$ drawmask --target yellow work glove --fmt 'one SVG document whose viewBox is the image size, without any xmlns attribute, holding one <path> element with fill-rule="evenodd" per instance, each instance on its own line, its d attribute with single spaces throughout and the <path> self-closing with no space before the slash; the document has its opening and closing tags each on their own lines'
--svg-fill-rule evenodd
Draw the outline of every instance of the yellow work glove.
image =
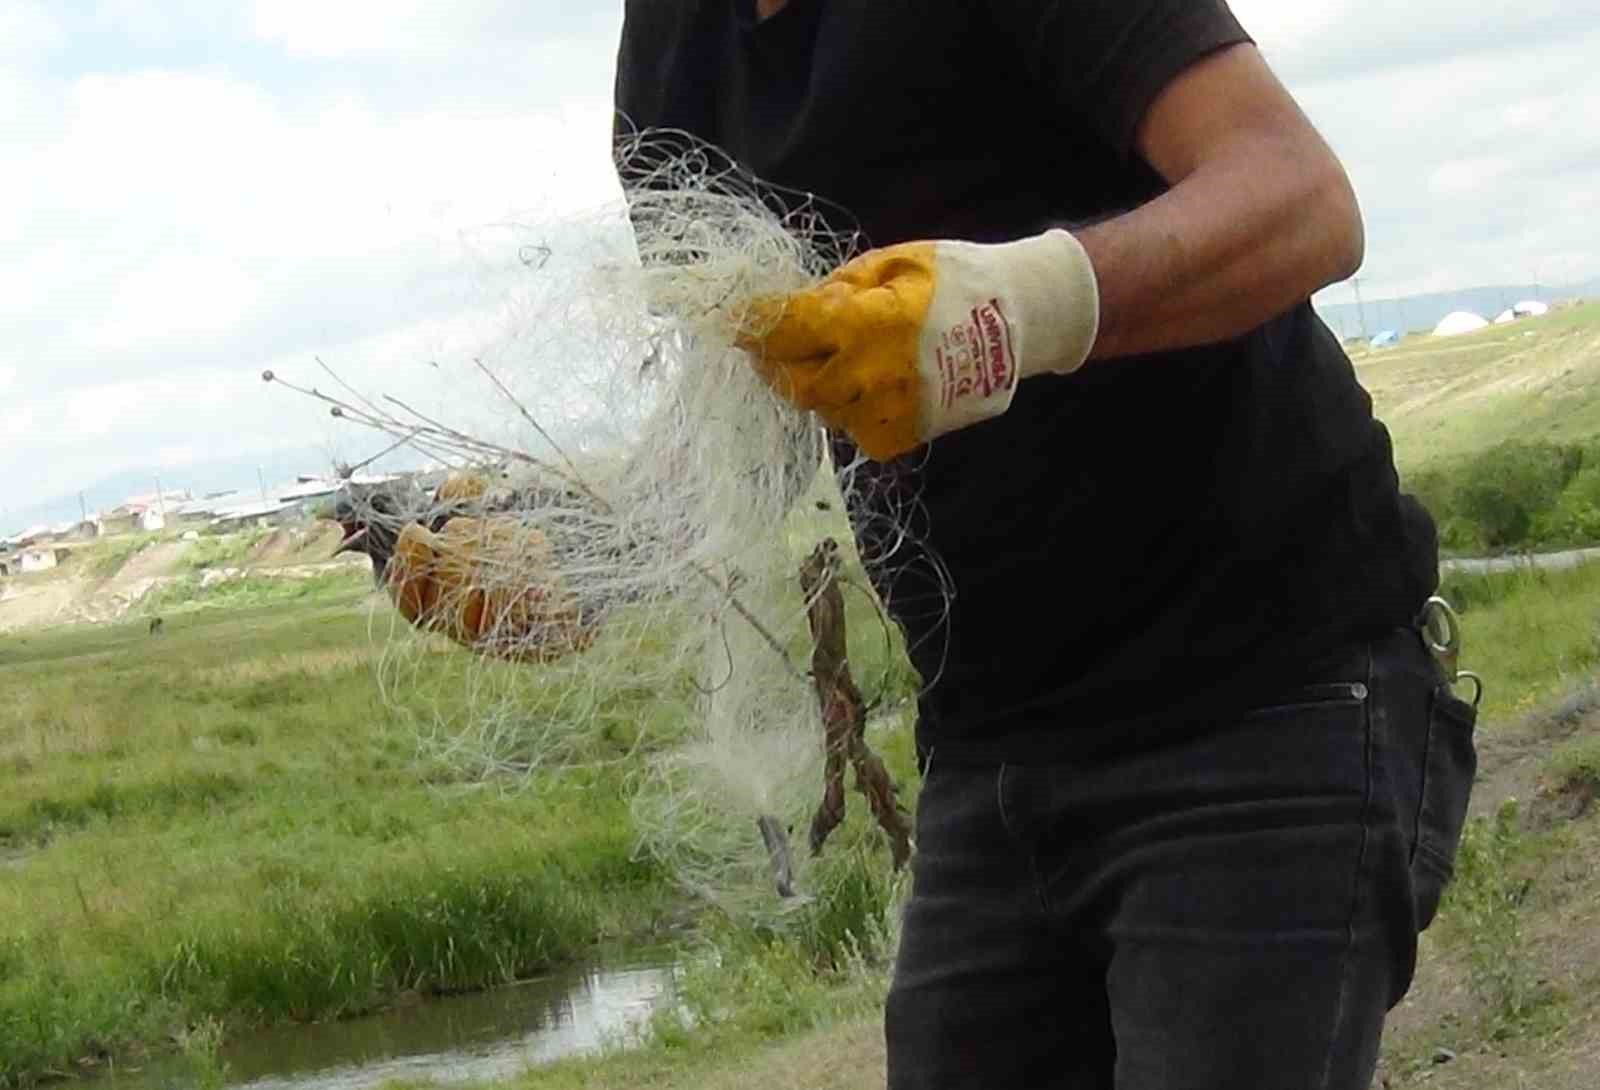
<svg viewBox="0 0 1600 1090">
<path fill-rule="evenodd" d="M 526 662 L 551 662 L 589 647 L 595 635 L 592 626 L 584 623 L 573 597 L 564 591 L 555 568 L 555 558 L 544 535 L 507 517 L 453 518 L 436 534 L 420 524 L 408 524 L 400 534 L 386 576 L 387 591 L 403 616 L 419 628 L 444 634 L 454 641 L 486 655 Z"/>
<path fill-rule="evenodd" d="M 948 241 L 913 242 L 871 251 L 839 268 L 816 287 L 781 298 L 757 301 L 736 340 L 751 353 L 755 368 L 781 396 L 850 435 L 867 456 L 879 461 L 898 456 L 934 438 L 1006 412 L 1021 380 L 1039 373 L 1071 373 L 1083 364 L 1095 343 L 1099 324 L 1099 292 L 1094 270 L 1081 244 L 1066 230 L 1053 230 L 1017 242 L 988 244 Z"/>
</svg>

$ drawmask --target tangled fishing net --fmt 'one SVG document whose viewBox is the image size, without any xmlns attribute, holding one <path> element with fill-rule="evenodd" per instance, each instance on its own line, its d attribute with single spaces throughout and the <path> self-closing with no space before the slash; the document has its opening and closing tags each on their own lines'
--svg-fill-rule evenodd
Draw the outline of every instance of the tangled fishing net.
<svg viewBox="0 0 1600 1090">
<path fill-rule="evenodd" d="M 772 394 L 732 338 L 753 320 L 752 303 L 811 285 L 847 257 L 852 240 L 832 235 L 811 203 L 765 189 L 710 150 L 676 134 L 645 134 L 620 147 L 625 206 L 552 223 L 507 225 L 482 232 L 474 249 L 479 277 L 495 285 L 493 322 L 436 352 L 431 407 L 343 387 L 336 396 L 309 389 L 350 422 L 376 429 L 456 472 L 444 486 L 352 488 L 348 497 L 371 539 L 392 554 L 386 587 L 403 613 L 478 649 L 471 655 L 384 610 L 384 691 L 414 717 L 429 751 L 479 775 L 503 780 L 549 765 L 616 760 L 642 772 L 633 798 L 644 847 L 690 887 L 733 908 L 773 904 L 774 875 L 804 891 L 811 854 L 798 849 L 779 866 L 774 838 L 811 824 L 822 789 L 824 752 L 808 594 L 796 574 L 825 538 L 840 540 L 841 570 L 859 569 L 842 513 L 870 477 L 831 465 L 821 426 Z M 869 700 L 892 664 L 891 636 L 859 578 L 846 583 Z M 893 526 L 875 536 L 892 553 L 898 539 Z"/>
</svg>

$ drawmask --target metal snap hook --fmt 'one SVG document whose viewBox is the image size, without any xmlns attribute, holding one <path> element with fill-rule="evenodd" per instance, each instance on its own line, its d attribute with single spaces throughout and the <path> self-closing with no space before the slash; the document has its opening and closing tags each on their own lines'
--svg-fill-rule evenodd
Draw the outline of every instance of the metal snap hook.
<svg viewBox="0 0 1600 1090">
<path fill-rule="evenodd" d="M 1427 599 L 1419 618 L 1419 630 L 1426 645 L 1442 669 L 1449 684 L 1453 686 L 1464 680 L 1472 681 L 1474 688 L 1472 706 L 1478 708 L 1484 693 L 1484 684 L 1481 676 L 1473 672 L 1460 670 L 1459 664 L 1462 641 L 1462 634 L 1459 616 L 1445 599 L 1437 595 Z"/>
</svg>

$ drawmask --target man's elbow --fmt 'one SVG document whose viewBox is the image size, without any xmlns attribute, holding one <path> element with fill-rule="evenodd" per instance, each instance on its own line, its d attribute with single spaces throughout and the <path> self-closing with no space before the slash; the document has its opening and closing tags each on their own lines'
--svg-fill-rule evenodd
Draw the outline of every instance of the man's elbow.
<svg viewBox="0 0 1600 1090">
<path fill-rule="evenodd" d="M 1319 288 L 1348 279 L 1357 273 L 1365 260 L 1365 229 L 1359 204 L 1349 177 L 1337 160 L 1331 160 L 1321 173 L 1315 205 L 1324 236 L 1325 281 Z"/>
</svg>

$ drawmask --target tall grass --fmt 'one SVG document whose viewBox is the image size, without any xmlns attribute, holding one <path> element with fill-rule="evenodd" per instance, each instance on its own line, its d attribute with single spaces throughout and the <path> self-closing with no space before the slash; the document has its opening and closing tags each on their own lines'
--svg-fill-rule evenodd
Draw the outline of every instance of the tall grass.
<svg viewBox="0 0 1600 1090">
<path fill-rule="evenodd" d="M 372 585 L 359 573 L 344 568 L 304 578 L 295 578 L 259 575 L 236 578 L 205 586 L 201 575 L 183 576 L 158 588 L 141 601 L 140 608 L 145 615 L 205 609 L 239 610 L 267 605 L 318 601 L 338 593 L 353 594 Z"/>
<path fill-rule="evenodd" d="M 634 857 L 625 783 L 617 770 L 552 768 L 514 792 L 496 791 L 424 756 L 378 695 L 364 604 L 346 592 L 324 592 L 294 602 L 176 614 L 162 637 L 147 637 L 141 624 L 62 630 L 0 641 L 0 774 L 7 778 L 0 800 L 0 1086 L 26 1083 L 87 1055 L 127 1053 L 215 1021 L 224 1027 L 347 1014 L 380 1006 L 402 991 L 443 992 L 492 986 L 580 955 L 599 940 L 653 936 L 676 921 L 679 908 L 667 877 Z M 450 669 L 458 654 L 442 649 L 438 668 Z"/>
<path fill-rule="evenodd" d="M 1569 688 L 1590 678 L 1600 660 L 1600 563 L 1564 571 L 1524 570 L 1490 575 L 1451 575 L 1444 580 L 1441 593 L 1461 611 L 1464 636 L 1462 666 L 1483 675 L 1485 682 L 1483 716 L 1490 722 L 1527 713 Z"/>
</svg>

